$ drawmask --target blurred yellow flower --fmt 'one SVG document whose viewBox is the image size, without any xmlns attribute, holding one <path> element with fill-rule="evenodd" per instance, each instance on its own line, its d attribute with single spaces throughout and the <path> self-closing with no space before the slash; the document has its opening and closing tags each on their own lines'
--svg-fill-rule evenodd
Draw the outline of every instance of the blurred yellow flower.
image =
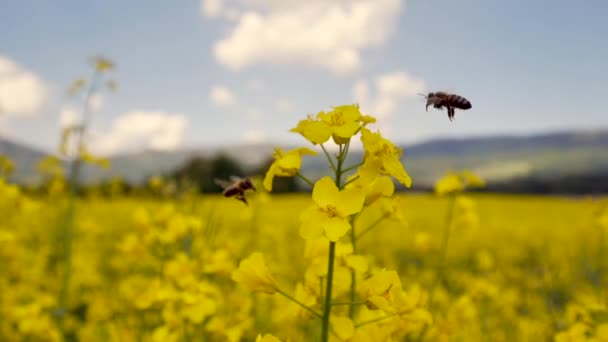
<svg viewBox="0 0 608 342">
<path fill-rule="evenodd" d="M 435 183 L 435 193 L 439 195 L 443 195 L 456 193 L 464 191 L 467 189 L 477 188 L 481 188 L 485 186 L 485 181 L 471 171 L 465 170 L 460 172 L 449 172 Z"/>
<path fill-rule="evenodd" d="M 307 148 L 299 148 L 286 152 L 279 148 L 276 148 L 273 157 L 275 160 L 270 167 L 266 174 L 263 182 L 264 188 L 268 191 L 272 191 L 273 181 L 274 177 L 292 177 L 296 175 L 300 168 L 302 163 L 302 155 L 316 155 L 317 152 Z"/>
<path fill-rule="evenodd" d="M 3 155 L 0 155 L 0 177 L 5 177 L 11 174 L 14 170 L 14 164 L 12 160 L 8 157 Z"/>
<path fill-rule="evenodd" d="M 114 63 L 114 62 L 107 58 L 102 56 L 97 56 L 93 58 L 92 59 L 92 63 L 94 67 L 98 72 L 103 73 L 107 72 L 115 68 Z"/>
<path fill-rule="evenodd" d="M 453 173 L 449 173 L 437 181 L 435 185 L 435 191 L 438 195 L 442 195 L 451 193 L 460 192 L 464 190 L 464 186 L 459 175 Z"/>
<path fill-rule="evenodd" d="M 361 139 L 365 152 L 364 159 L 366 163 L 371 159 L 377 159 L 377 161 L 371 161 L 380 167 L 379 172 L 383 174 L 387 174 L 393 176 L 399 182 L 407 187 L 411 187 L 412 181 L 405 169 L 400 160 L 402 154 L 402 150 L 386 139 L 382 137 L 379 132 L 374 133 L 364 127 L 361 132 Z"/>
<path fill-rule="evenodd" d="M 396 296 L 402 289 L 401 281 L 396 271 L 391 271 L 383 270 L 365 281 L 361 286 L 362 296 L 365 300 L 368 308 L 373 310 L 378 309 L 386 311 L 390 311 Z"/>
<path fill-rule="evenodd" d="M 347 189 L 340 191 L 330 177 L 325 177 L 316 182 L 312 195 L 315 204 L 304 211 L 301 216 L 300 235 L 306 239 L 313 239 L 324 235 L 331 241 L 337 241 L 348 232 L 351 227 L 348 217 L 362 210 L 364 200 L 364 196 L 359 190 L 353 189 Z"/>
<path fill-rule="evenodd" d="M 338 339 L 340 341 L 348 341 L 354 336 L 355 332 L 355 328 L 354 324 L 350 318 L 346 317 L 339 316 L 335 317 L 331 317 L 332 331 Z"/>
<path fill-rule="evenodd" d="M 278 286 L 266 264 L 262 253 L 256 252 L 240 263 L 238 269 L 232 273 L 232 278 L 234 281 L 243 285 L 253 292 L 263 292 L 269 294 L 273 294 L 277 291 Z"/>
<path fill-rule="evenodd" d="M 258 335 L 255 342 L 281 342 L 279 339 L 274 336 L 270 334 L 266 334 L 262 336 L 263 335 L 259 334 Z"/>
<path fill-rule="evenodd" d="M 356 271 L 362 273 L 366 272 L 368 269 L 368 262 L 366 257 L 359 255 L 348 255 L 344 257 L 344 258 L 346 265 Z"/>
</svg>

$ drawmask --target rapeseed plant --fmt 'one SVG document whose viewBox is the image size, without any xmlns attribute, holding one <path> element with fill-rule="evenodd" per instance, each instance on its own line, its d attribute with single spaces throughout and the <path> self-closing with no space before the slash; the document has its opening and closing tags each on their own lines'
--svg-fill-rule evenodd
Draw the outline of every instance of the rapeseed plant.
<svg viewBox="0 0 608 342">
<path fill-rule="evenodd" d="M 357 279 L 363 277 L 368 271 L 368 263 L 365 257 L 356 253 L 356 241 L 358 237 L 353 224 L 362 213 L 375 210 L 381 213 L 378 222 L 395 215 L 396 205 L 383 202 L 380 207 L 373 205 L 383 198 L 388 199 L 394 194 L 394 185 L 389 175 L 407 187 L 411 186 L 412 181 L 400 161 L 402 151 L 379 133 L 370 131 L 367 126 L 375 122 L 375 118 L 361 114 L 357 105 L 342 105 L 300 121 L 291 131 L 300 134 L 314 146 L 320 145 L 334 174 L 322 177 L 313 182 L 299 172 L 302 154 L 315 155 L 314 151 L 307 148 L 299 148 L 285 153 L 279 149 L 274 154 L 275 161 L 267 172 L 263 185 L 270 192 L 274 176 L 290 177 L 297 176 L 313 186 L 312 195 L 313 204 L 303 211 L 300 216 L 299 234 L 307 241 L 307 258 L 311 263 L 305 274 L 304 282 L 297 285 L 295 298 L 282 291 L 265 266 L 261 253 L 255 253 L 241 263 L 241 267 L 233 273 L 233 279 L 254 291 L 260 291 L 269 294 L 279 293 L 321 320 L 321 341 L 335 340 L 344 341 L 354 341 L 357 335 L 357 328 L 390 318 L 413 314 L 412 308 L 402 311 L 408 300 L 396 273 L 388 273 L 396 283 L 387 283 L 382 280 L 384 273 L 380 273 L 364 283 L 362 302 L 357 301 Z M 353 137 L 359 134 L 365 151 L 363 158 L 359 163 L 351 166 L 344 166 Z M 366 303 L 369 310 L 379 310 L 385 312 L 385 316 L 369 321 L 356 323 L 358 306 Z M 330 139 L 338 147 L 338 153 L 332 157 L 325 145 Z M 361 234 L 367 233 L 378 224 L 371 223 Z M 336 299 L 346 295 L 351 301 L 340 302 Z M 348 307 L 346 315 L 340 313 L 339 306 Z M 395 297 L 396 305 L 391 299 L 389 303 L 385 296 Z M 350 241 L 344 239 L 350 230 Z M 337 313 L 331 313 L 335 305 Z M 354 171 L 352 175 L 346 176 L 349 171 Z M 425 310 L 423 316 L 429 317 Z"/>
</svg>

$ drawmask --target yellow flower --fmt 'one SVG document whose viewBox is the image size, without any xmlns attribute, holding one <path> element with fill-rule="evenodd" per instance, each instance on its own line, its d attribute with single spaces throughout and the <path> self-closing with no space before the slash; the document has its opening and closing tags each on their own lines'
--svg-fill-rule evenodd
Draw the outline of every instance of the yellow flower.
<svg viewBox="0 0 608 342">
<path fill-rule="evenodd" d="M 316 155 L 316 152 L 307 148 L 300 148 L 289 151 L 285 153 L 281 148 L 276 148 L 273 157 L 275 160 L 267 172 L 263 182 L 264 188 L 268 191 L 272 191 L 273 180 L 275 176 L 282 177 L 292 177 L 296 175 L 300 168 L 302 163 L 302 155 Z"/>
<path fill-rule="evenodd" d="M 452 173 L 448 173 L 448 174 L 441 178 L 435 184 L 435 191 L 438 195 L 442 195 L 451 193 L 460 192 L 464 190 L 464 185 L 462 182 L 460 177 L 456 174 Z"/>
<path fill-rule="evenodd" d="M 278 287 L 276 282 L 266 264 L 262 253 L 256 252 L 240 263 L 239 268 L 232 273 L 232 279 L 236 282 L 242 284 L 252 291 L 257 292 L 263 292 L 269 294 L 274 294 Z"/>
<path fill-rule="evenodd" d="M 402 288 L 401 282 L 397 273 L 393 271 L 382 270 L 382 271 L 366 280 L 362 285 L 363 298 L 365 298 L 368 308 L 372 310 L 376 309 L 380 309 L 385 311 L 389 311 L 397 295 L 401 292 Z"/>
<path fill-rule="evenodd" d="M 471 188 L 480 188 L 485 186 L 485 181 L 471 171 L 465 170 L 460 172 L 449 172 L 435 183 L 435 194 L 442 195 L 456 193 L 464 191 Z"/>
<path fill-rule="evenodd" d="M 468 188 L 480 188 L 485 187 L 485 182 L 481 177 L 474 173 L 468 170 L 465 170 L 460 173 Z"/>
<path fill-rule="evenodd" d="M 313 144 L 321 144 L 327 142 L 331 136 L 336 144 L 344 144 L 361 129 L 361 124 L 365 125 L 369 123 L 375 122 L 375 118 L 361 115 L 358 105 L 344 105 L 336 107 L 330 112 L 321 112 L 316 115 L 316 118 L 311 117 L 300 121 L 296 127 L 289 131 L 299 133 Z"/>
<path fill-rule="evenodd" d="M 197 262 L 191 259 L 184 253 L 179 253 L 175 258 L 169 261 L 165 264 L 164 271 L 164 275 L 168 278 L 175 281 L 176 284 L 183 288 L 195 284 L 197 280 L 195 276 L 195 271 L 198 267 Z"/>
<path fill-rule="evenodd" d="M 347 179 L 347 183 L 350 183 L 345 188 L 355 188 L 361 190 L 365 195 L 364 207 L 370 205 L 382 197 L 389 197 L 393 195 L 395 189 L 393 181 L 387 176 L 378 175 L 381 168 L 381 161 L 377 158 L 367 160 L 359 169 L 358 172 Z"/>
<path fill-rule="evenodd" d="M 266 334 L 263 336 L 260 334 L 259 333 L 256 339 L 256 342 L 281 342 L 279 339 L 274 336 L 270 334 Z"/>
<path fill-rule="evenodd" d="M 315 204 L 303 212 L 301 216 L 302 223 L 300 229 L 300 235 L 306 239 L 313 239 L 324 235 L 331 241 L 337 241 L 351 229 L 351 225 L 347 217 L 361 211 L 363 206 L 364 198 L 363 194 L 358 190 L 354 189 L 347 189 L 340 191 L 330 177 L 325 177 L 316 182 L 312 195 Z"/>
<path fill-rule="evenodd" d="M 114 62 L 113 62 L 109 59 L 101 56 L 97 56 L 92 59 L 92 63 L 94 67 L 98 72 L 103 73 L 104 73 L 113 69 L 114 67 Z"/>
<path fill-rule="evenodd" d="M 340 341 L 348 341 L 354 336 L 355 332 L 355 327 L 351 319 L 344 317 L 332 317 L 331 319 L 332 331 L 338 339 Z"/>
<path fill-rule="evenodd" d="M 367 162 L 372 159 L 372 163 L 376 163 L 379 167 L 379 173 L 386 174 L 393 176 L 399 182 L 407 187 L 411 187 L 412 181 L 401 163 L 400 158 L 402 154 L 402 150 L 386 139 L 382 137 L 380 133 L 374 133 L 364 127 L 362 130 L 361 139 L 365 152 L 364 160 Z"/>
<path fill-rule="evenodd" d="M 6 156 L 2 155 L 0 155 L 0 177 L 11 175 L 14 170 L 14 164 L 12 160 Z"/>
<path fill-rule="evenodd" d="M 317 303 L 317 297 L 315 293 L 314 293 L 303 284 L 298 282 L 295 289 L 294 298 L 298 301 L 309 307 L 314 307 Z M 285 309 L 289 311 L 289 315 L 297 319 L 307 320 L 314 317 L 310 311 L 303 309 L 300 305 L 292 304 Z"/>
</svg>

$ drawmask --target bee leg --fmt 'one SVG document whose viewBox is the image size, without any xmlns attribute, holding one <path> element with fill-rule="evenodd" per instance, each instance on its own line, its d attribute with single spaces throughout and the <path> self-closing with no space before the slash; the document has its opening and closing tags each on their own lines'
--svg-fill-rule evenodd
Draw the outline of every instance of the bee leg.
<svg viewBox="0 0 608 342">
<path fill-rule="evenodd" d="M 448 116 L 451 122 L 452 120 L 453 122 L 453 118 L 455 117 L 455 111 L 453 107 L 448 107 Z"/>
</svg>

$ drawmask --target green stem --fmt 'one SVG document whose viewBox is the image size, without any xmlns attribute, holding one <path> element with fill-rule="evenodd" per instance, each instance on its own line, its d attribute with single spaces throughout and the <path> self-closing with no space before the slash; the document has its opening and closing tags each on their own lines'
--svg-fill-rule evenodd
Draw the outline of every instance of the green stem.
<svg viewBox="0 0 608 342">
<path fill-rule="evenodd" d="M 358 163 L 349 167 L 348 167 L 343 170 L 343 174 L 344 173 L 348 172 L 363 165 L 365 163 L 361 162 L 359 163 Z"/>
<path fill-rule="evenodd" d="M 388 216 L 384 215 L 383 215 L 375 221 L 368 227 L 363 231 L 356 236 L 356 239 L 360 239 L 361 238 L 372 230 L 377 227 L 377 225 L 383 221 Z"/>
<path fill-rule="evenodd" d="M 277 293 L 281 294 L 282 295 L 286 298 L 308 311 L 318 318 L 322 319 L 323 317 L 322 315 L 315 311 L 311 308 L 294 298 L 286 293 L 279 289 L 276 289 Z"/>
<path fill-rule="evenodd" d="M 332 296 L 334 265 L 336 242 L 330 241 L 329 245 L 328 266 L 325 299 L 325 303 L 323 308 L 322 329 L 321 342 L 327 342 L 329 337 L 330 327 L 331 302 Z M 341 145 L 339 145 L 339 152 L 337 160 L 337 165 L 335 168 L 335 183 L 337 188 L 340 189 L 341 187 L 342 165 L 346 156 L 347 147 L 345 148 Z M 331 163 L 333 166 L 333 162 L 325 150 L 325 148 L 323 148 Z"/>
<path fill-rule="evenodd" d="M 455 195 L 451 194 L 448 199 L 448 207 L 444 227 L 443 237 L 441 245 L 440 255 L 436 270 L 436 276 L 431 285 L 429 300 L 429 308 L 433 310 L 434 302 L 435 290 L 441 280 L 444 279 L 445 266 L 447 258 L 447 253 L 449 240 L 451 233 L 451 228 L 454 208 L 455 206 Z M 417 341 L 422 341 L 428 332 L 429 326 L 425 326 L 418 336 Z"/>
<path fill-rule="evenodd" d="M 433 306 L 433 301 L 434 297 L 435 289 L 439 284 L 439 282 L 443 280 L 445 276 L 445 267 L 447 259 L 447 254 L 449 241 L 451 233 L 451 228 L 454 208 L 455 206 L 455 195 L 450 195 L 448 201 L 448 210 L 447 210 L 444 228 L 443 237 L 440 249 L 440 257 L 437 266 L 437 275 L 431 287 L 430 291 L 429 305 Z"/>
<path fill-rule="evenodd" d="M 349 317 L 352 319 L 355 313 L 355 309 L 356 309 L 354 304 L 356 300 L 356 272 L 353 268 L 351 271 L 351 280 L 350 299 L 351 303 L 349 307 Z M 353 249 L 353 254 L 357 254 L 357 248 L 356 241 L 357 239 L 355 231 L 354 218 L 351 222 L 351 242 Z"/>
<path fill-rule="evenodd" d="M 347 143 L 344 145 L 344 149 L 342 155 L 343 153 L 343 159 L 342 159 L 344 163 L 346 156 L 348 153 L 350 145 L 350 138 Z M 344 172 L 343 170 L 342 172 Z"/>
<path fill-rule="evenodd" d="M 314 187 L 314 183 L 306 177 L 300 173 L 298 173 L 300 172 L 296 173 L 296 176 L 303 180 L 304 181 L 309 185 L 312 187 Z"/>
<path fill-rule="evenodd" d="M 329 328 L 331 308 L 331 302 L 333 279 L 334 263 L 336 242 L 331 241 L 329 245 L 328 269 L 326 290 L 325 299 L 325 303 L 323 312 L 322 323 L 322 331 L 321 342 L 327 342 L 329 337 Z"/>
<path fill-rule="evenodd" d="M 375 323 L 391 318 L 412 312 L 414 310 L 410 309 L 399 312 L 394 313 L 381 317 L 362 322 L 355 325 L 355 328 L 359 328 L 364 326 L 367 325 Z"/>
<path fill-rule="evenodd" d="M 64 229 L 62 234 L 64 267 L 61 286 L 59 302 L 61 313 L 64 314 L 67 310 L 69 299 L 69 289 L 72 272 L 72 255 L 75 219 L 75 209 L 79 178 L 82 165 L 81 151 L 84 145 L 84 139 L 91 115 L 90 106 L 90 100 L 95 90 L 100 74 L 96 68 L 89 86 L 85 94 L 82 115 L 82 122 L 80 127 L 77 131 L 76 142 L 76 154 L 73 159 L 70 166 L 70 172 L 68 181 L 69 191 L 68 205 Z"/>
<path fill-rule="evenodd" d="M 346 182 L 342 185 L 342 189 L 346 187 L 349 183 L 350 184 L 360 178 L 360 176 L 356 175 L 358 176 L 356 176 L 350 180 Z"/>
<path fill-rule="evenodd" d="M 357 305 L 362 305 L 367 304 L 364 302 L 334 302 L 336 303 L 331 303 L 332 306 L 338 306 Z"/>
<path fill-rule="evenodd" d="M 326 149 L 323 144 L 320 144 L 323 151 L 332 169 L 332 171 L 337 172 L 337 169 L 335 164 L 332 158 Z"/>
</svg>

